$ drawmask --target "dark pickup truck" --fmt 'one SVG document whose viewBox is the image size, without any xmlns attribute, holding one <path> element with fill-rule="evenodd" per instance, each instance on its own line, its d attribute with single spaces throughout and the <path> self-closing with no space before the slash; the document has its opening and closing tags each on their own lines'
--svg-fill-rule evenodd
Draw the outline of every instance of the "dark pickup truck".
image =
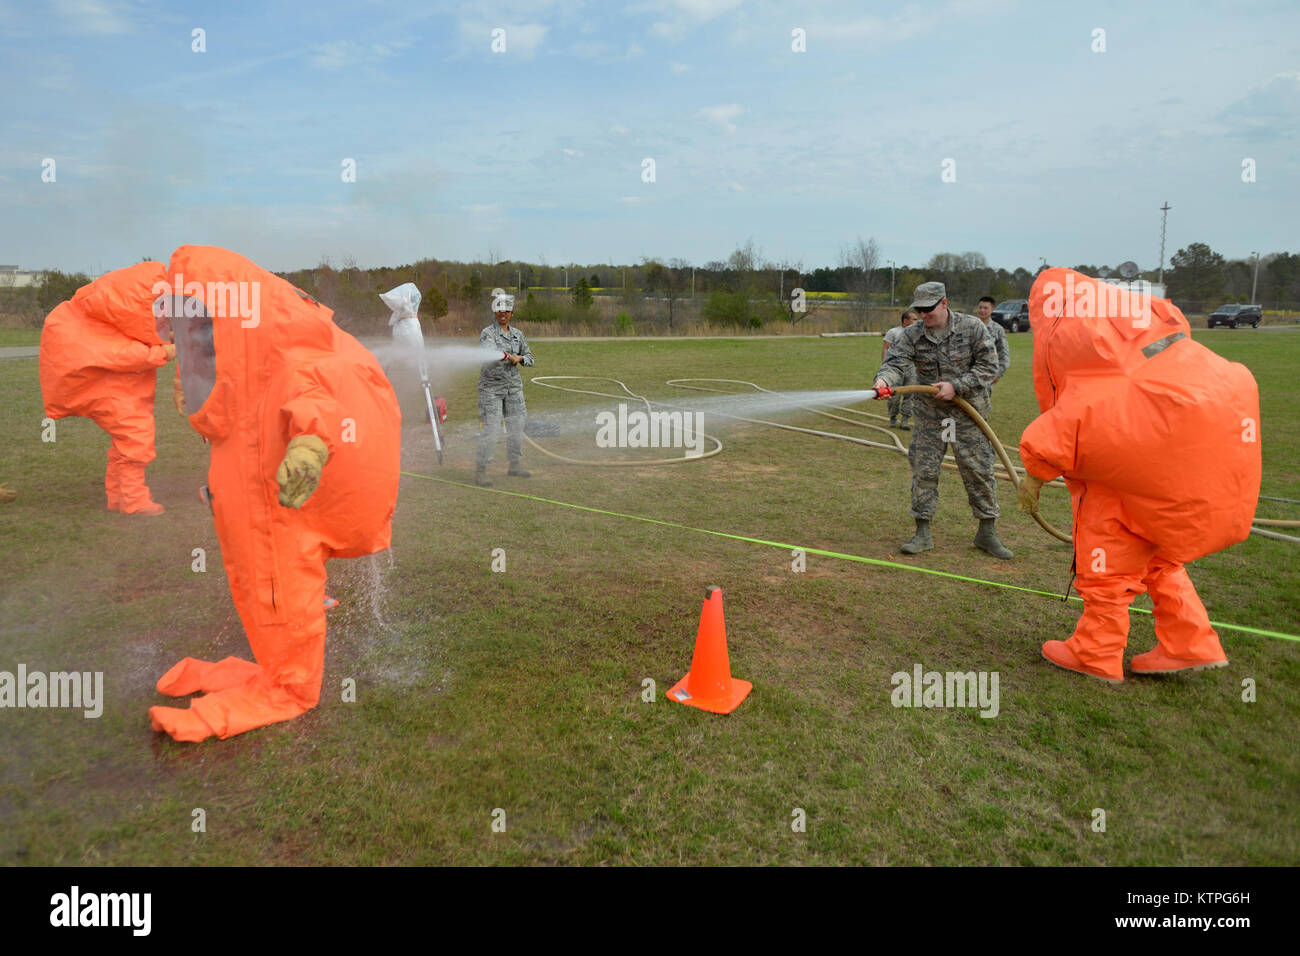
<svg viewBox="0 0 1300 956">
<path fill-rule="evenodd" d="M 1241 325 L 1249 325 L 1257 329 L 1262 318 L 1262 310 L 1260 305 L 1227 304 L 1221 307 L 1209 316 L 1207 320 L 1207 328 L 1214 328 L 1222 324 L 1234 329 Z"/>
<path fill-rule="evenodd" d="M 1009 332 L 1017 332 L 1030 330 L 1030 323 L 1028 305 L 1027 300 L 1007 300 L 997 305 L 989 317 Z"/>
</svg>

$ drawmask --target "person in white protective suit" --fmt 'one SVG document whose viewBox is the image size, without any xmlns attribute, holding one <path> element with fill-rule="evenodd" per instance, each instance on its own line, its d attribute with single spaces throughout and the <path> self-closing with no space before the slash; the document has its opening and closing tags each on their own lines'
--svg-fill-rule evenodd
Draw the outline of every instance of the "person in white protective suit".
<svg viewBox="0 0 1300 956">
<path fill-rule="evenodd" d="M 395 358 L 387 364 L 386 372 L 400 397 L 414 393 L 418 385 L 412 380 L 412 371 L 420 376 L 418 386 L 424 393 L 422 400 L 425 415 L 419 415 L 414 406 L 403 408 L 405 421 L 418 422 L 422 418 L 434 425 L 435 444 L 439 447 L 439 462 L 446 434 L 439 424 L 446 420 L 446 403 L 442 397 L 434 395 L 418 312 L 422 296 L 416 284 L 407 282 L 379 296 L 390 311 L 389 325 L 392 331 Z"/>
</svg>

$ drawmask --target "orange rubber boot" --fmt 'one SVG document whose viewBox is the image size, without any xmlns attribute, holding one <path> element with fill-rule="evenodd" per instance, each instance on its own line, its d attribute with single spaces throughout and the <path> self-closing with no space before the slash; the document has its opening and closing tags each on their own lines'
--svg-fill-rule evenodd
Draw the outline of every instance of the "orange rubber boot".
<svg viewBox="0 0 1300 956">
<path fill-rule="evenodd" d="M 1059 667 L 1111 682 L 1123 682 L 1123 654 L 1129 631 L 1128 607 L 1134 592 L 1120 580 L 1093 584 L 1080 577 L 1078 589 L 1084 601 L 1084 610 L 1071 637 L 1066 642 L 1050 641 L 1043 644 L 1042 652 L 1045 659 Z"/>
<path fill-rule="evenodd" d="M 119 470 L 121 495 L 120 500 L 120 511 L 125 514 L 156 516 L 165 513 L 164 507 L 153 500 L 145 481 L 145 464 L 133 461 L 123 461 Z"/>
<path fill-rule="evenodd" d="M 258 676 L 262 669 L 255 663 L 231 656 L 215 663 L 188 657 L 180 661 L 158 680 L 156 687 L 159 692 L 174 697 L 185 696 L 199 692 L 210 693 L 240 685 Z"/>
<path fill-rule="evenodd" d="M 1183 566 L 1156 557 L 1145 580 L 1154 604 L 1155 631 L 1158 642 L 1157 647 L 1132 659 L 1129 666 L 1133 673 L 1150 675 L 1202 670 L 1227 666 L 1228 661 L 1217 634 L 1210 625 L 1207 612 Z"/>
<path fill-rule="evenodd" d="M 165 732 L 175 740 L 186 742 L 200 742 L 214 735 L 215 731 L 193 710 L 158 706 L 149 708 L 149 714 L 154 731 Z"/>
<path fill-rule="evenodd" d="M 1041 648 L 1041 652 L 1044 659 L 1058 667 L 1111 683 L 1119 683 L 1123 682 L 1122 671 L 1120 677 L 1112 677 L 1109 672 L 1090 666 L 1077 657 L 1070 648 L 1068 641 L 1046 641 Z"/>
<path fill-rule="evenodd" d="M 164 731 L 177 740 L 195 742 L 214 736 L 223 739 L 255 729 L 295 718 L 313 707 L 317 701 L 303 701 L 288 688 L 270 683 L 263 673 L 243 684 L 195 698 L 188 709 L 154 706 L 149 712 L 154 729 Z"/>
</svg>

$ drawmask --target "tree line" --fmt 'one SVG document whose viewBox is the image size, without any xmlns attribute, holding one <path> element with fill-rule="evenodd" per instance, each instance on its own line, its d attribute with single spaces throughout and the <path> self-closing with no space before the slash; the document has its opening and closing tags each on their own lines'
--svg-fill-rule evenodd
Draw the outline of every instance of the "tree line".
<svg viewBox="0 0 1300 956">
<path fill-rule="evenodd" d="M 841 249 L 837 263 L 805 269 L 802 262 L 766 259 L 751 239 L 737 246 L 728 258 L 696 265 L 680 258 L 647 258 L 636 264 L 560 264 L 503 260 L 464 262 L 429 258 L 399 266 L 360 268 L 351 258 L 337 265 L 326 257 L 314 267 L 281 273 L 284 278 L 333 310 L 342 326 L 358 332 L 382 331 L 389 315 L 377 295 L 404 282 L 414 282 L 422 292 L 421 315 L 453 333 L 484 319 L 493 287 L 515 292 L 518 321 L 579 326 L 614 325 L 616 331 L 647 325 L 674 332 L 685 323 L 752 329 L 783 322 L 796 328 L 811 315 L 834 315 L 846 328 L 867 328 L 875 311 L 905 306 L 920 281 L 943 281 L 954 307 L 971 310 L 980 296 L 990 295 L 999 300 L 1026 298 L 1042 262 L 1036 269 L 992 267 L 981 252 L 938 253 L 923 264 L 891 264 L 882 260 L 877 240 L 858 238 Z M 1300 304 L 1300 253 L 1269 253 L 1257 259 L 1228 259 L 1199 241 L 1176 251 L 1163 275 L 1168 296 L 1185 311 L 1200 314 L 1229 301 L 1248 303 L 1254 286 L 1255 301 L 1270 309 L 1295 310 Z M 47 313 L 91 279 L 85 274 L 49 270 L 32 287 L 0 289 L 0 311 L 38 327 Z M 1076 264 L 1071 267 L 1090 275 L 1115 274 L 1110 265 Z M 1156 282 L 1159 272 L 1146 269 L 1141 277 Z"/>
</svg>

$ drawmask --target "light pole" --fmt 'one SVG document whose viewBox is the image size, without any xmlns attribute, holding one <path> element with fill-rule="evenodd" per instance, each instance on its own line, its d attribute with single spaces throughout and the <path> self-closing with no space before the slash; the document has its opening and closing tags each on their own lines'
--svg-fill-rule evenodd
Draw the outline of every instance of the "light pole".
<svg viewBox="0 0 1300 956">
<path fill-rule="evenodd" d="M 891 270 L 891 309 L 895 304 L 895 262 L 891 259 L 889 263 Z"/>
<path fill-rule="evenodd" d="M 1256 302 L 1256 295 L 1259 261 L 1259 253 L 1254 251 L 1255 261 L 1254 276 L 1252 284 L 1252 294 L 1250 304 L 1254 305 Z"/>
<path fill-rule="evenodd" d="M 1172 208 L 1166 200 L 1160 208 L 1162 212 L 1162 219 L 1160 249 L 1160 262 L 1159 269 L 1158 282 L 1163 288 L 1164 255 L 1166 235 L 1167 215 L 1168 211 Z"/>
</svg>

